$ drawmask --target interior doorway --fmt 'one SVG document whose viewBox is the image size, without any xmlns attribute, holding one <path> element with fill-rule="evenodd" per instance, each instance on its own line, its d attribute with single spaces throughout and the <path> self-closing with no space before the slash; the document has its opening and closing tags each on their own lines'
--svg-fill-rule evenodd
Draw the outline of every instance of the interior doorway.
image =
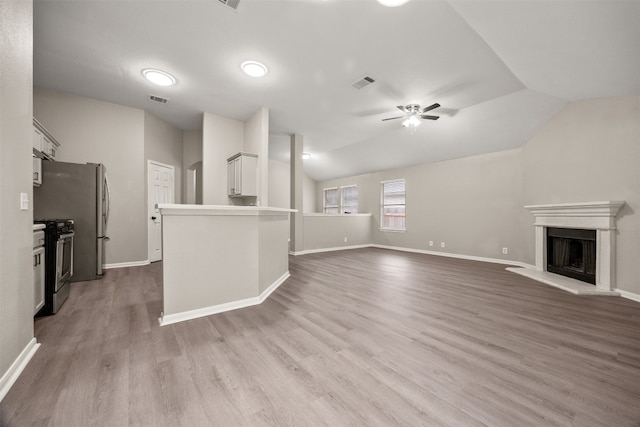
<svg viewBox="0 0 640 427">
<path fill-rule="evenodd" d="M 185 202 L 188 204 L 202 204 L 202 161 L 194 163 L 187 168 L 185 180 Z"/>
<path fill-rule="evenodd" d="M 166 203 L 170 204 L 174 203 L 175 170 L 174 166 L 163 164 L 152 160 L 148 160 L 148 227 L 148 257 L 150 262 L 160 261 L 162 257 L 161 239 L 162 219 L 156 206 L 157 204 Z"/>
</svg>

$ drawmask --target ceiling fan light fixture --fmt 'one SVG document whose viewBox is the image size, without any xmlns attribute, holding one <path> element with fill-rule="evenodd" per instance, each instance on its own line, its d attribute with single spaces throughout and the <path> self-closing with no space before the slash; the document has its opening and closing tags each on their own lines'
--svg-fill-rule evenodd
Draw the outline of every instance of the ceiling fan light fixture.
<svg viewBox="0 0 640 427">
<path fill-rule="evenodd" d="M 255 61 L 246 61 L 241 64 L 241 68 L 244 73 L 252 77 L 261 77 L 265 76 L 268 72 L 267 67 L 263 64 L 259 62 Z"/>
<path fill-rule="evenodd" d="M 411 115 L 405 120 L 404 121 L 402 125 L 405 127 L 408 127 L 414 129 L 421 124 L 421 121 L 415 115 Z"/>
<path fill-rule="evenodd" d="M 160 70 L 148 68 L 142 70 L 142 75 L 148 80 L 153 83 L 157 85 L 166 87 L 176 85 L 177 81 L 175 77 L 168 73 Z"/>
<path fill-rule="evenodd" d="M 410 0 L 376 0 L 382 5 L 388 7 L 395 7 L 400 6 L 408 2 Z"/>
</svg>

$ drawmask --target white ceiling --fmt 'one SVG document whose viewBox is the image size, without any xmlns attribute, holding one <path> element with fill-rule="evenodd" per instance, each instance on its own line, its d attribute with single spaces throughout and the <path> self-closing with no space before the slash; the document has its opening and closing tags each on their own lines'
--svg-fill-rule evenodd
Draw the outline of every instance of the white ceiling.
<svg viewBox="0 0 640 427">
<path fill-rule="evenodd" d="M 303 134 L 305 150 L 314 156 L 305 162 L 306 173 L 319 180 L 521 147 L 568 101 L 640 93 L 640 2 L 607 0 L 460 1 L 412 0 L 398 8 L 383 7 L 374 0 L 241 0 L 237 12 L 214 0 L 78 1 L 34 0 L 34 85 L 145 109 L 183 129 L 201 129 L 203 111 L 245 121 L 262 105 L 270 110 L 270 158 L 288 160 L 289 134 Z M 416 102 L 425 105 L 440 102 L 440 121 L 426 121 L 413 133 L 401 126 L 401 120 L 381 122 L 381 118 L 398 116 L 395 106 Z M 159 68 L 175 75 L 179 82 L 175 87 L 160 88 L 142 79 L 142 68 Z M 239 64 L 248 58 L 264 62 L 271 72 L 259 80 L 240 73 Z M 349 84 L 367 74 L 377 81 L 358 91 Z M 166 106 L 146 100 L 149 93 L 171 99 Z"/>
</svg>

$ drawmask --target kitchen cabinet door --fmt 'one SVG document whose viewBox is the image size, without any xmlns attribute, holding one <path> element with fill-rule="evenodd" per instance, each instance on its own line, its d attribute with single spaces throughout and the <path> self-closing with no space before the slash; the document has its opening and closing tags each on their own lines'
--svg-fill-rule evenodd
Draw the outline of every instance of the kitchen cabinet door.
<svg viewBox="0 0 640 427">
<path fill-rule="evenodd" d="M 40 186 L 42 183 L 42 161 L 43 160 L 38 157 L 33 157 L 33 186 Z"/>
<path fill-rule="evenodd" d="M 55 160 L 57 152 L 60 147 L 60 144 L 34 117 L 33 122 L 33 146 L 34 154 L 35 156 L 51 160 Z"/>
<path fill-rule="evenodd" d="M 239 153 L 228 159 L 228 195 L 231 197 L 257 197 L 257 155 L 245 153 Z"/>
<path fill-rule="evenodd" d="M 45 272 L 44 266 L 45 258 L 45 247 L 38 247 L 33 250 L 33 266 L 34 276 L 33 280 L 34 298 L 34 316 L 44 305 Z"/>
<path fill-rule="evenodd" d="M 33 130 L 33 148 L 39 152 L 42 152 L 43 138 L 43 133 L 38 128 L 34 127 Z"/>
</svg>

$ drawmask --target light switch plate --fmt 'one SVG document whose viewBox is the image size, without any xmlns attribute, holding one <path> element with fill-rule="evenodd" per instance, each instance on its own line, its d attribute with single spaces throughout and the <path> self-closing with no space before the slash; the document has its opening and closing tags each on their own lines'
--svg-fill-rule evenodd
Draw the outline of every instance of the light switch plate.
<svg viewBox="0 0 640 427">
<path fill-rule="evenodd" d="M 20 210 L 25 211 L 29 210 L 29 201 L 28 194 L 26 193 L 20 193 Z"/>
</svg>

